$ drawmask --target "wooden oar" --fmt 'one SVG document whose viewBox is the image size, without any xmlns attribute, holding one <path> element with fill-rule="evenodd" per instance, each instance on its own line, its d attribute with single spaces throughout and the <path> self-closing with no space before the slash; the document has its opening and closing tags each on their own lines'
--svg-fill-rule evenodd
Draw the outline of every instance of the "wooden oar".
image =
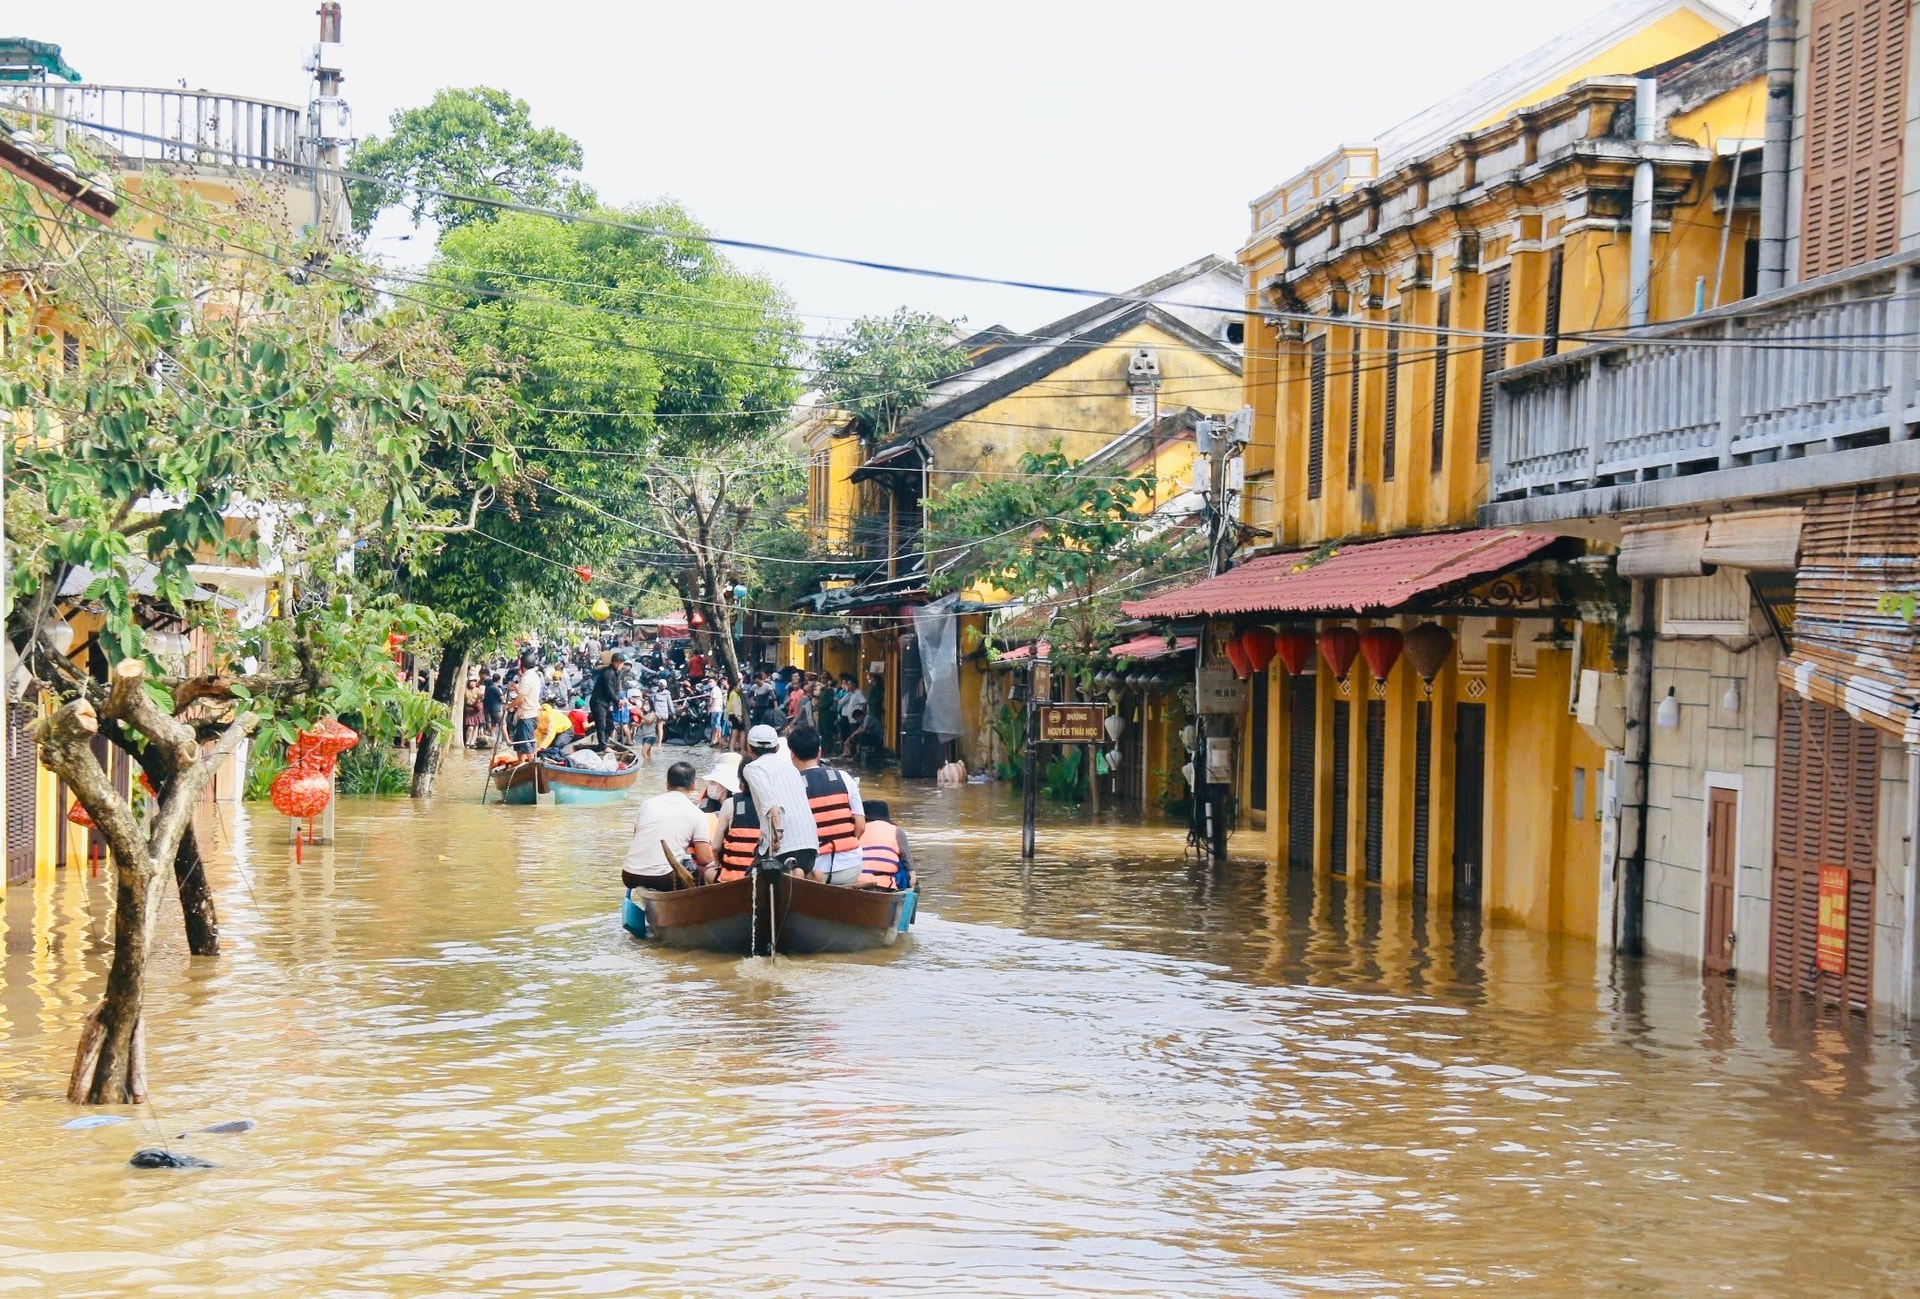
<svg viewBox="0 0 1920 1299">
<path fill-rule="evenodd" d="M 697 882 L 691 873 L 669 848 L 663 839 L 660 843 L 664 856 L 675 876 L 683 888 L 697 887 Z"/>
<path fill-rule="evenodd" d="M 497 756 L 502 734 L 497 729 L 494 734 L 493 747 L 490 753 L 486 771 L 483 781 L 483 789 L 481 805 L 485 806 L 492 783 L 494 774 L 493 759 Z"/>
</svg>

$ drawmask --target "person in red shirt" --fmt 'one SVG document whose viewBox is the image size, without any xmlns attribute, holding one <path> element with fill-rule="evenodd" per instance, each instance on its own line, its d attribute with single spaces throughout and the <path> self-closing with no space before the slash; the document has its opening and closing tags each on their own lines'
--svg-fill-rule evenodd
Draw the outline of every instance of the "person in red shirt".
<svg viewBox="0 0 1920 1299">
<path fill-rule="evenodd" d="M 590 719 L 585 700 L 577 697 L 567 715 L 571 723 L 575 736 L 584 737 L 587 731 Z"/>
<path fill-rule="evenodd" d="M 697 681 L 703 679 L 706 662 L 704 656 L 696 650 L 688 656 L 686 663 L 687 676 L 689 680 Z"/>
</svg>

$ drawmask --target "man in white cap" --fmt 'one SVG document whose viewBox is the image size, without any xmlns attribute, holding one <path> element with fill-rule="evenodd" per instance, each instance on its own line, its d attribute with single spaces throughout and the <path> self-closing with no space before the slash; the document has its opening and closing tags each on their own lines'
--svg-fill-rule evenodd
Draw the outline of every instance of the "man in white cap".
<svg viewBox="0 0 1920 1299">
<path fill-rule="evenodd" d="M 713 838 L 708 819 L 697 803 L 694 786 L 696 768 L 682 760 L 671 765 L 666 774 L 666 791 L 641 802 L 638 819 L 622 868 L 622 884 L 628 890 L 638 887 L 667 891 L 676 887 L 677 878 L 672 861 L 689 857 L 697 868 L 713 862 Z"/>
<path fill-rule="evenodd" d="M 780 736 L 771 725 L 755 725 L 747 735 L 748 758 L 739 773 L 763 829 L 762 840 L 764 855 L 779 858 L 791 867 L 811 873 L 820 847 L 805 778 L 780 746 Z M 719 830 L 724 839 L 737 799 L 721 812 Z"/>
</svg>

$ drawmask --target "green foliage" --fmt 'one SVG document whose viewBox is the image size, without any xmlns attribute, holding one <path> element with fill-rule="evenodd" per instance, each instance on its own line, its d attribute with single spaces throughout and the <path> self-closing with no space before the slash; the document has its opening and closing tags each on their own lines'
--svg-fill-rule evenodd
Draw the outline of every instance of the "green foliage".
<svg viewBox="0 0 1920 1299">
<path fill-rule="evenodd" d="M 384 743 L 369 739 L 341 756 L 336 769 L 338 794 L 349 796 L 398 796 L 410 793 L 412 780 L 410 769 L 397 763 Z"/>
<path fill-rule="evenodd" d="M 967 354 L 954 343 L 954 324 L 936 315 L 903 307 L 888 317 L 864 317 L 852 323 L 842 334 L 824 341 L 817 347 L 815 381 L 823 397 L 855 417 L 864 436 L 881 442 L 893 436 L 904 417 L 924 403 L 932 385 L 964 368 Z"/>
<path fill-rule="evenodd" d="M 1135 581 L 1159 571 L 1175 550 L 1174 539 L 1150 529 L 1145 507 L 1156 482 L 1151 472 L 1083 474 L 1057 447 L 1024 455 L 1017 476 L 978 479 L 938 495 L 930 504 L 933 549 L 966 549 L 963 559 L 935 578 L 934 586 L 950 591 L 981 582 L 1001 589 L 1049 620 L 1045 633 L 1056 664 L 1082 675 L 1112 638 L 1120 602 Z"/>
<path fill-rule="evenodd" d="M 271 784 L 286 768 L 285 750 L 283 746 L 255 743 L 249 754 L 243 793 L 244 801 L 263 801 L 269 799 Z"/>
<path fill-rule="evenodd" d="M 1085 800 L 1088 790 L 1084 769 L 1084 751 L 1076 745 L 1063 750 L 1047 762 L 1044 772 L 1042 792 L 1050 800 L 1074 807 Z"/>
<path fill-rule="evenodd" d="M 1006 702 L 995 717 L 993 723 L 994 731 L 1006 756 L 996 765 L 995 774 L 999 780 L 1023 781 L 1028 724 L 1024 707 Z"/>
<path fill-rule="evenodd" d="M 397 111 L 390 119 L 388 137 L 369 136 L 354 149 L 348 169 L 376 179 L 351 181 L 348 188 L 356 229 L 364 236 L 381 210 L 404 205 L 416 225 L 429 218 L 443 230 L 493 218 L 496 208 L 419 192 L 414 186 L 536 206 L 582 207 L 591 203 L 591 194 L 574 178 L 584 162 L 580 143 L 555 128 L 533 126 L 529 104 L 502 90 L 480 86 L 438 90 L 429 105 Z"/>
</svg>

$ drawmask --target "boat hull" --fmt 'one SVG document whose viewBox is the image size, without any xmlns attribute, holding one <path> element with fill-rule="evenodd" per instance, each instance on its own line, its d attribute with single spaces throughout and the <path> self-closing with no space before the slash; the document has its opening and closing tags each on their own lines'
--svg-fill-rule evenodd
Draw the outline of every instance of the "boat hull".
<svg viewBox="0 0 1920 1299">
<path fill-rule="evenodd" d="M 516 806 L 526 806 L 552 803 L 554 799 L 552 791 L 537 763 L 523 762 L 515 765 L 498 767 L 492 774 L 491 780 L 503 803 Z"/>
<path fill-rule="evenodd" d="M 544 782 L 551 792 L 554 803 L 565 805 L 590 805 L 614 803 L 622 800 L 637 781 L 640 771 L 638 765 L 607 773 L 586 771 L 576 768 L 536 762 Z"/>
<path fill-rule="evenodd" d="M 670 947 L 743 955 L 852 953 L 891 946 L 910 926 L 917 903 L 916 891 L 888 892 L 832 885 L 780 871 L 761 871 L 747 879 L 669 892 L 642 892 L 642 903 L 629 898 L 623 906 L 623 921 L 630 932 Z M 638 911 L 638 926 L 627 917 L 626 906 Z"/>
</svg>

